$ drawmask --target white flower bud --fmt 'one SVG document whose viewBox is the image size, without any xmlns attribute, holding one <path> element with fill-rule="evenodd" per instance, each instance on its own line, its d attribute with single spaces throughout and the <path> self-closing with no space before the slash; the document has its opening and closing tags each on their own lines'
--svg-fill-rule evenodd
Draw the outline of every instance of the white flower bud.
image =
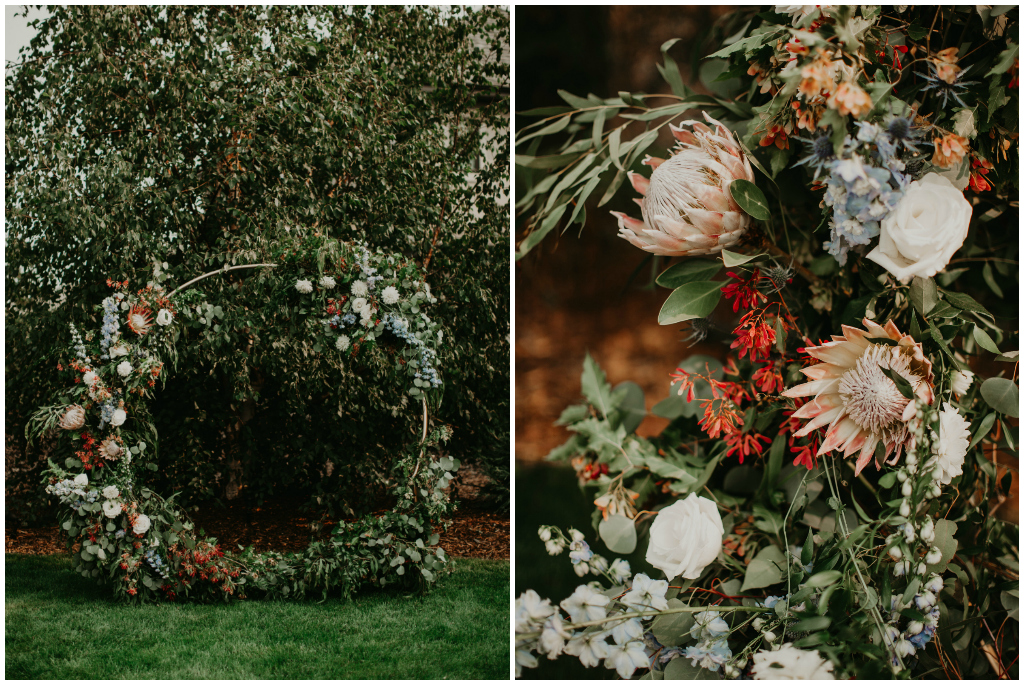
<svg viewBox="0 0 1024 685">
<path fill-rule="evenodd" d="M 913 485 L 911 481 L 908 480 L 903 483 L 901 490 L 903 496 L 908 497 L 912 495 L 913 489 Z"/>
<path fill-rule="evenodd" d="M 573 541 L 577 542 L 582 541 L 585 539 L 585 535 L 578 530 L 570 527 L 569 532 L 571 537 Z"/>
<path fill-rule="evenodd" d="M 930 543 L 934 541 L 934 519 L 928 518 L 920 529 L 920 536 L 921 540 L 927 543 Z"/>
<path fill-rule="evenodd" d="M 908 523 L 904 525 L 903 529 L 904 531 L 904 537 L 908 544 L 912 544 L 916 539 L 916 535 L 913 526 Z"/>
<path fill-rule="evenodd" d="M 930 565 L 938 564 L 941 560 L 942 556 L 941 550 L 936 547 L 932 547 L 928 553 L 925 558 L 925 562 Z"/>
<path fill-rule="evenodd" d="M 931 498 L 935 498 L 939 497 L 941 493 L 941 489 L 938 484 L 933 483 L 933 484 L 929 492 Z"/>
<path fill-rule="evenodd" d="M 755 630 L 760 632 L 764 624 L 763 619 L 759 618 L 755 618 L 752 625 Z"/>
<path fill-rule="evenodd" d="M 574 565 L 573 568 L 576 574 L 580 577 L 582 577 L 586 575 L 590 572 L 590 568 L 586 562 L 581 562 Z"/>
<path fill-rule="evenodd" d="M 541 526 L 539 529 L 538 534 L 541 540 L 545 542 L 551 540 L 551 533 L 550 529 L 545 526 Z"/>
<path fill-rule="evenodd" d="M 922 632 L 924 628 L 923 622 L 918 621 L 911 621 L 908 626 L 906 634 L 911 636 L 916 635 Z"/>
<path fill-rule="evenodd" d="M 893 560 L 898 561 L 902 559 L 903 555 L 902 550 L 898 547 L 893 547 L 888 550 L 889 555 Z"/>
<path fill-rule="evenodd" d="M 909 502 L 905 499 L 901 504 L 899 510 L 900 515 L 905 518 L 910 516 L 911 511 Z"/>
<path fill-rule="evenodd" d="M 778 637 L 771 631 L 766 631 L 763 635 L 765 640 L 768 642 L 772 642 Z"/>
<path fill-rule="evenodd" d="M 940 593 L 944 585 L 942 578 L 937 574 L 933 574 L 925 587 L 928 590 L 937 595 Z"/>
<path fill-rule="evenodd" d="M 917 574 L 923 576 L 927 571 L 927 567 L 925 563 L 920 563 L 918 566 L 917 570 Z"/>
<path fill-rule="evenodd" d="M 908 476 L 905 470 L 901 469 L 902 470 L 898 471 L 896 476 L 898 481 L 901 483 L 907 482 Z"/>
</svg>

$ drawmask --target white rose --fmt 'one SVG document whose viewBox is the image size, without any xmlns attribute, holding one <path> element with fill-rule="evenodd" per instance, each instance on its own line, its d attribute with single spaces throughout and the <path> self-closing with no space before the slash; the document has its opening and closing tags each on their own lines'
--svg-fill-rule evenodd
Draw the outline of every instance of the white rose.
<svg viewBox="0 0 1024 685">
<path fill-rule="evenodd" d="M 786 643 L 774 651 L 763 650 L 753 655 L 752 675 L 754 680 L 834 680 L 833 665 L 830 661 L 822 658 L 817 650 L 803 650 L 793 647 L 791 643 Z"/>
<path fill-rule="evenodd" d="M 933 443 L 932 447 L 936 469 L 933 473 L 933 478 L 947 486 L 954 478 L 962 474 L 962 468 L 970 440 L 970 431 L 969 424 L 950 403 L 945 402 L 939 416 L 939 433 L 936 437 L 933 431 Z"/>
<path fill-rule="evenodd" d="M 116 499 L 119 495 L 119 489 L 115 486 L 111 485 L 104 488 L 102 492 L 103 496 L 107 499 Z"/>
<path fill-rule="evenodd" d="M 121 503 L 109 499 L 103 502 L 102 507 L 104 514 L 109 518 L 115 518 L 120 515 L 122 511 L 122 507 Z"/>
<path fill-rule="evenodd" d="M 173 316 L 169 310 L 165 309 L 161 309 L 158 313 L 156 318 L 156 322 L 161 326 L 167 326 L 172 322 Z"/>
<path fill-rule="evenodd" d="M 151 523 L 149 517 L 144 514 L 140 514 L 137 519 L 135 524 L 133 526 L 133 532 L 138 535 L 141 535 L 145 533 L 150 529 Z"/>
<path fill-rule="evenodd" d="M 357 297 L 351 301 L 352 312 L 359 312 L 367 306 L 367 302 L 365 298 L 361 297 Z"/>
<path fill-rule="evenodd" d="M 87 387 L 91 387 L 93 383 L 98 377 L 95 372 L 90 370 L 83 375 L 83 381 Z"/>
<path fill-rule="evenodd" d="M 913 276 L 930 277 L 945 268 L 952 256 L 962 245 L 967 235 L 972 208 L 963 195 L 949 180 L 930 172 L 920 180 L 911 183 L 896 208 L 882 221 L 879 245 L 867 254 L 867 258 L 881 265 L 903 283 L 909 282 Z"/>
<path fill-rule="evenodd" d="M 131 374 L 132 370 L 131 364 L 127 361 L 123 361 L 117 366 L 117 370 L 118 374 L 122 377 L 127 377 Z"/>
<path fill-rule="evenodd" d="M 696 579 L 710 563 L 716 559 L 722 547 L 724 528 L 720 514 L 712 501 L 692 493 L 686 499 L 677 501 L 657 514 L 650 529 L 650 541 L 646 556 L 646 561 L 664 572 L 669 579 L 681 576 L 687 579 Z"/>
<path fill-rule="evenodd" d="M 88 484 L 88 476 L 84 473 L 83 473 L 76 476 L 73 481 L 75 485 L 80 486 L 84 486 Z"/>
<path fill-rule="evenodd" d="M 126 413 L 124 409 L 119 408 L 114 411 L 110 422 L 113 427 L 121 426 L 125 421 L 126 419 Z"/>
</svg>

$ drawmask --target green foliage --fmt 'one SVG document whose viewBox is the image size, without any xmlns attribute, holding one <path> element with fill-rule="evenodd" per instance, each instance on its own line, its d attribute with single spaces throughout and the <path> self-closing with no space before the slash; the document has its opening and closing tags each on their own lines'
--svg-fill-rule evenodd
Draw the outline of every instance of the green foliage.
<svg viewBox="0 0 1024 685">
<path fill-rule="evenodd" d="M 37 24 L 38 34 L 7 82 L 6 267 L 7 417 L 17 435 L 54 383 L 69 321 L 88 329 L 108 278 L 129 282 L 132 289 L 160 280 L 172 287 L 223 266 L 272 262 L 280 255 L 302 256 L 296 267 L 318 275 L 328 254 L 324 244 L 311 255 L 305 247 L 311 239 L 358 240 L 420 264 L 439 301 L 434 314 L 451 346 L 439 362 L 451 370 L 434 417 L 454 428 L 453 454 L 493 462 L 507 460 L 509 320 L 507 126 L 509 17 L 502 9 L 283 7 L 56 7 Z M 383 412 L 378 378 L 355 365 L 342 375 L 301 332 L 310 313 L 265 270 L 236 270 L 198 284 L 178 347 L 177 374 L 155 393 L 154 428 L 161 436 L 159 489 L 180 490 L 184 505 L 222 495 L 234 469 L 252 505 L 273 493 L 297 488 L 338 514 L 364 512 L 381 493 L 375 462 L 385 462 L 415 435 L 415 412 Z M 42 464 L 30 452 L 23 478 L 35 480 Z M 24 517 L 34 503 L 21 501 L 16 513 Z"/>
</svg>

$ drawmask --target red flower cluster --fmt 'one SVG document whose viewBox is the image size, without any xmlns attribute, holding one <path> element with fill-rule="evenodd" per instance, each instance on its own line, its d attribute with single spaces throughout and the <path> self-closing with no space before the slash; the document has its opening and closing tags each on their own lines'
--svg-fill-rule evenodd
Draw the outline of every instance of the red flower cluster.
<svg viewBox="0 0 1024 685">
<path fill-rule="evenodd" d="M 79 435 L 82 441 L 82 449 L 76 452 L 76 456 L 81 460 L 84 469 L 88 471 L 95 467 L 100 468 L 106 465 L 95 450 L 98 446 L 98 442 L 89 432 L 84 432 Z"/>
<path fill-rule="evenodd" d="M 994 168 L 991 163 L 986 160 L 971 156 L 971 170 L 969 184 L 970 189 L 975 192 L 981 192 L 991 190 L 992 188 L 985 176 Z"/>
<path fill-rule="evenodd" d="M 737 431 L 725 435 L 724 439 L 729 448 L 726 453 L 727 458 L 738 452 L 739 454 L 739 463 L 743 463 L 745 457 L 753 455 L 760 457 L 763 453 L 764 446 L 770 443 L 770 439 L 765 436 L 755 433 L 744 433 Z"/>
<path fill-rule="evenodd" d="M 752 376 L 752 381 L 763 393 L 772 394 L 782 390 L 784 386 L 781 373 L 776 364 L 769 364 L 756 370 Z"/>
<path fill-rule="evenodd" d="M 759 269 L 755 269 L 750 279 L 744 279 L 733 272 L 726 273 L 729 277 L 737 281 L 737 283 L 730 283 L 720 288 L 726 299 L 736 298 L 733 303 L 733 313 L 738 312 L 740 308 L 747 309 L 753 307 L 759 302 L 767 302 L 766 297 L 755 288 L 761 277 Z"/>
<path fill-rule="evenodd" d="M 737 337 L 730 346 L 733 350 L 739 348 L 739 357 L 749 356 L 750 361 L 768 361 L 771 348 L 776 342 L 775 328 L 765 319 L 763 310 L 752 310 L 742 317 L 738 326 L 733 332 Z"/>
</svg>

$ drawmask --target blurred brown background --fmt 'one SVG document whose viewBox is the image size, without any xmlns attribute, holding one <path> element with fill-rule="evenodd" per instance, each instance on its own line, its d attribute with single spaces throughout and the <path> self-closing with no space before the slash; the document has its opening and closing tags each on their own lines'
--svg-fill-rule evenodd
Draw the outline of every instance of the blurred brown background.
<svg viewBox="0 0 1024 685">
<path fill-rule="evenodd" d="M 669 375 L 679 361 L 693 353 L 715 354 L 719 346 L 688 347 L 679 326 L 658 326 L 657 314 L 669 291 L 651 287 L 653 265 L 647 254 L 616 237 L 617 225 L 609 210 L 620 210 L 639 217 L 639 209 L 629 198 L 634 194 L 626 185 L 617 199 L 599 209 L 589 203 L 587 224 L 581 232 L 578 225 L 558 238 L 550 236 L 516 265 L 516 463 L 538 461 L 568 436 L 565 430 L 552 424 L 564 408 L 580 398 L 579 380 L 584 357 L 588 349 L 613 384 L 632 379 L 644 389 L 648 409 L 669 394 Z M 688 85 L 704 92 L 690 64 L 703 55 L 702 45 L 716 19 L 731 9 L 727 6 L 690 6 L 532 7 L 516 8 L 516 110 L 564 104 L 557 94 L 559 88 L 577 95 L 613 96 L 620 91 L 670 93 L 655 66 L 661 62 L 660 46 L 672 37 L 681 39 L 670 51 Z M 641 435 L 657 434 L 668 422 L 649 416 L 638 430 Z M 658 144 L 665 150 L 673 143 L 667 129 Z M 534 120 L 517 117 L 517 129 Z M 524 217 L 519 216 L 517 229 L 521 231 Z M 623 122 L 608 122 L 607 130 Z"/>
</svg>

